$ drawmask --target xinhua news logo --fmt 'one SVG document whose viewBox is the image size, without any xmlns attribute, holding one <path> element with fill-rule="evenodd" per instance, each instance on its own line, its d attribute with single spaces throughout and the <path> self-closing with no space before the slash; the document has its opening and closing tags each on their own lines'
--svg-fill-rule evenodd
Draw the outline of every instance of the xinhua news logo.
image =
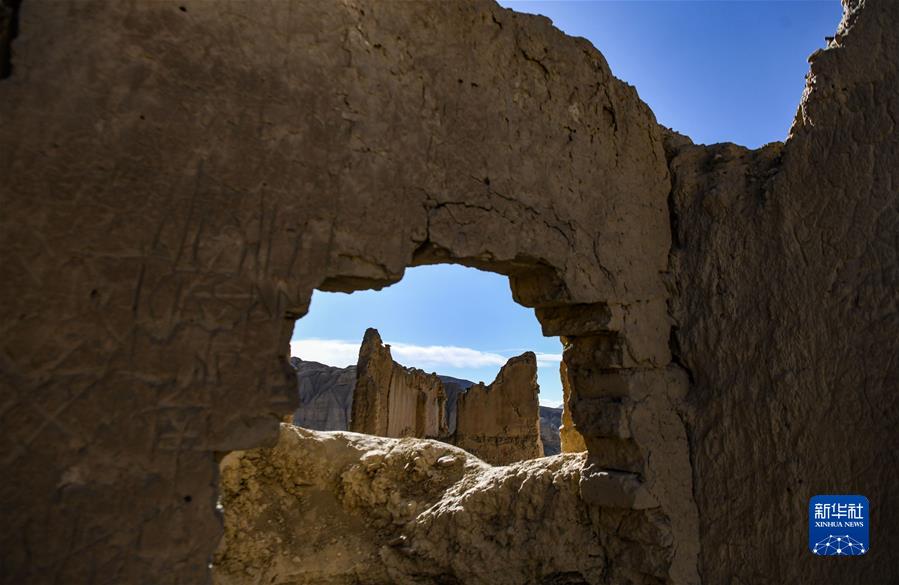
<svg viewBox="0 0 899 585">
<path fill-rule="evenodd" d="M 866 554 L 869 549 L 870 506 L 866 497 L 859 495 L 819 495 L 811 498 L 809 502 L 809 547 L 813 554 L 821 556 L 854 556 Z"/>
</svg>

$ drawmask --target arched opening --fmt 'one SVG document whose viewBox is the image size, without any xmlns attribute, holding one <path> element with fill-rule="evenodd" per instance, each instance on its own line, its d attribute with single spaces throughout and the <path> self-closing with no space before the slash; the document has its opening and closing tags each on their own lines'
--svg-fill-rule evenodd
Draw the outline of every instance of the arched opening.
<svg viewBox="0 0 899 585">
<path fill-rule="evenodd" d="M 504 576 L 509 582 L 564 583 L 596 582 L 608 573 L 623 578 L 632 571 L 663 576 L 674 569 L 671 531 L 682 531 L 684 514 L 671 516 L 661 500 L 680 496 L 651 486 L 667 486 L 666 472 L 683 475 L 681 445 L 662 445 L 656 417 L 663 416 L 670 374 L 651 366 L 656 330 L 630 315 L 652 315 L 656 307 L 566 302 L 569 292 L 553 268 L 527 258 L 514 261 L 466 260 L 453 269 L 503 283 L 508 277 L 515 303 L 509 303 L 507 291 L 502 302 L 532 327 L 531 340 L 558 337 L 564 343 L 562 366 L 553 369 L 551 347 L 537 345 L 542 359 L 531 353 L 535 379 L 542 360 L 545 374 L 561 376 L 548 395 L 564 399 L 562 455 L 541 458 L 542 451 L 485 464 L 496 452 L 468 453 L 488 445 L 505 457 L 500 433 L 472 443 L 459 440 L 460 421 L 467 419 L 457 401 L 456 433 L 436 437 L 427 406 L 446 406 L 446 392 L 407 402 L 405 424 L 390 426 L 393 387 L 388 381 L 381 403 L 388 419 L 376 433 L 317 432 L 285 424 L 274 448 L 231 453 L 222 460 L 220 492 L 226 531 L 213 563 L 214 581 L 221 585 L 287 581 L 296 583 L 347 582 L 364 573 L 364 583 L 394 583 L 399 576 L 425 575 L 444 583 L 448 574 L 464 583 L 479 575 Z M 464 361 L 444 371 L 490 382 L 493 367 L 522 347 L 522 342 L 502 349 L 477 343 L 436 345 L 427 338 L 387 338 L 410 363 L 398 365 L 380 336 L 361 348 L 351 339 L 372 322 L 370 314 L 337 336 L 303 339 L 303 321 L 315 325 L 316 301 L 312 299 L 306 316 L 296 322 L 293 346 L 298 354 L 336 361 L 317 352 L 344 353 L 344 364 L 358 351 L 351 404 L 342 408 L 349 427 L 358 417 L 360 371 L 366 353 L 386 352 L 391 369 L 411 378 L 427 378 L 430 373 L 405 366 L 425 365 L 438 376 L 437 362 L 415 361 L 422 356 L 445 361 L 450 353 L 482 359 L 486 369 L 466 374 Z M 404 290 L 399 278 L 367 279 L 329 278 L 318 288 L 326 293 L 389 288 L 355 295 L 383 299 Z M 453 260 L 424 244 L 416 254 L 416 266 Z M 504 378 L 508 362 L 489 386 L 479 383 L 465 389 L 464 397 L 478 392 L 488 396 Z M 338 302 L 349 297 L 321 295 L 322 299 L 337 299 L 333 311 L 344 317 L 349 310 Z M 446 269 L 428 266 L 407 269 L 407 277 Z M 478 423 L 491 409 L 478 403 L 470 412 Z M 478 316 L 478 327 L 489 326 L 495 310 Z M 395 310 L 415 309 L 399 295 Z M 515 412 L 515 405 L 500 405 L 492 413 Z M 647 444 L 659 455 L 650 465 L 646 456 Z M 520 537 L 541 532 L 536 527 L 547 528 L 546 538 Z M 530 424 L 539 438 L 537 408 Z M 530 311 L 522 305 L 535 307 L 539 330 Z M 629 326 L 633 333 L 628 340 L 620 332 Z M 493 274 L 476 272 L 471 268 L 492 269 Z M 389 318 L 380 326 L 390 332 Z"/>
<path fill-rule="evenodd" d="M 351 294 L 314 292 L 309 314 L 297 322 L 291 344 L 291 363 L 297 373 L 300 404 L 292 419 L 298 426 L 322 431 L 349 430 L 392 436 L 416 436 L 451 440 L 457 432 L 457 404 L 471 387 L 483 387 L 486 394 L 501 371 L 515 356 L 522 356 L 518 383 L 522 388 L 511 388 L 509 382 L 494 389 L 507 397 L 494 407 L 518 411 L 528 402 L 539 400 L 540 447 L 527 453 L 553 455 L 561 452 L 560 432 L 563 396 L 559 370 L 562 347 L 558 337 L 545 337 L 532 311 L 513 302 L 505 276 L 456 265 L 433 265 L 407 270 L 401 282 L 379 291 L 362 291 Z M 389 419 L 384 429 L 368 428 L 359 421 L 353 426 L 354 391 L 373 390 L 359 379 L 363 338 L 369 328 L 375 331 L 379 340 L 370 339 L 370 346 L 387 345 L 386 352 L 399 367 L 395 377 L 417 369 L 424 373 L 415 379 L 421 388 L 398 387 L 392 392 L 384 389 Z M 413 399 L 419 392 L 421 408 L 415 425 L 409 411 L 401 424 L 396 402 Z M 493 433 L 499 441 L 512 420 L 492 411 L 486 415 L 499 425 Z M 365 362 L 361 374 L 364 380 L 369 369 L 387 366 Z M 468 413 L 486 405 L 473 406 L 474 397 L 468 400 Z M 488 421 L 465 421 L 462 426 L 483 425 Z M 534 353 L 532 371 L 527 353 Z M 517 419 L 526 424 L 525 414 Z M 532 374 L 536 374 L 536 385 L 532 384 Z M 429 396 L 424 391 L 436 387 Z"/>
<path fill-rule="evenodd" d="M 896 18 L 882 3 L 845 2 L 845 20 L 814 61 L 792 139 L 751 153 L 731 146 L 674 145 L 636 93 L 613 77 L 605 59 L 582 39 L 565 37 L 544 19 L 515 14 L 486 3 L 312 3 L 181 7 L 160 3 L 110 4 L 103 11 L 74 11 L 52 2 L 28 14 L 15 50 L 27 74 L 4 82 L 7 218 L 5 400 L 7 511 L 4 569 L 18 582 L 88 580 L 202 582 L 219 527 L 213 511 L 217 453 L 274 445 L 280 415 L 292 408 L 280 395 L 292 318 L 304 313 L 313 288 L 347 289 L 393 283 L 431 241 L 444 247 L 447 261 L 471 260 L 519 279 L 518 293 L 573 340 L 566 355 L 573 412 L 590 450 L 588 493 L 595 507 L 654 510 L 676 527 L 691 504 L 691 471 L 702 521 L 706 580 L 806 573 L 810 565 L 781 563 L 783 547 L 732 547 L 801 512 L 799 506 L 766 506 L 766 498 L 783 492 L 784 476 L 767 463 L 783 444 L 796 443 L 785 488 L 799 498 L 816 483 L 835 484 L 843 462 L 874 471 L 855 479 L 883 497 L 883 474 L 856 453 L 882 458 L 889 417 L 876 416 L 854 451 L 822 448 L 802 423 L 819 411 L 819 379 L 836 362 L 846 407 L 860 387 L 875 405 L 891 391 L 889 350 L 896 337 L 875 307 L 889 292 L 857 269 L 857 250 L 867 250 L 865 267 L 889 274 L 895 258 L 876 243 L 892 224 L 876 217 L 890 168 L 890 111 L 865 107 L 890 88 L 892 64 L 880 51 Z M 633 23 L 662 22 L 671 35 L 620 33 L 677 58 L 683 38 L 719 38 L 728 31 L 694 18 L 695 36 L 662 16 Z M 762 18 L 760 35 L 750 30 L 737 44 L 757 67 L 767 68 L 763 53 L 784 61 L 776 19 Z M 679 334 L 696 375 L 690 401 L 683 401 L 676 369 L 665 356 L 671 317 L 688 324 Z M 602 550 L 635 574 L 663 574 L 637 563 L 657 550 L 616 557 L 612 546 Z M 818 253 L 815 227 L 840 228 L 847 241 Z M 758 80 L 716 48 L 708 50 L 743 82 Z M 699 542 L 687 525 L 673 540 L 678 556 Z M 807 306 L 841 317 L 810 331 Z M 611 490 L 607 477 L 650 493 L 651 499 Z M 622 523 L 636 539 L 655 533 L 636 523 Z M 695 102 L 706 120 L 703 104 L 667 87 L 675 103 Z M 727 88 L 710 69 L 692 64 L 699 75 Z M 737 539 L 731 529 L 748 516 L 750 530 Z M 840 292 L 865 276 L 860 296 Z M 814 455 L 827 450 L 839 454 L 823 466 Z M 796 369 L 794 356 L 817 358 Z M 578 15 L 578 22 L 615 22 Z"/>
</svg>

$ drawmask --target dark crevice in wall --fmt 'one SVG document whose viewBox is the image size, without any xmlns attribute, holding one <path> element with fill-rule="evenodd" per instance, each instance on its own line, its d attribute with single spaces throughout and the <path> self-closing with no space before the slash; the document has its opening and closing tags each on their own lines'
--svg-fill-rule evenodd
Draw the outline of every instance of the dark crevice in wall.
<svg viewBox="0 0 899 585">
<path fill-rule="evenodd" d="M 682 246 L 679 228 L 679 216 L 675 200 L 675 186 L 677 182 L 676 174 L 671 164 L 678 154 L 681 148 L 687 145 L 693 145 L 690 139 L 670 129 L 662 128 L 662 138 L 668 172 L 669 184 L 669 191 L 667 199 L 668 212 L 671 234 L 671 246 L 669 254 L 669 271 L 673 273 L 673 268 L 671 259 Z"/>
<path fill-rule="evenodd" d="M 695 382 L 692 370 L 686 365 L 682 357 L 682 353 L 677 335 L 678 328 L 672 325 L 669 336 L 669 350 L 671 354 L 671 362 L 676 365 L 686 372 L 689 384 L 691 387 L 695 385 Z"/>
<path fill-rule="evenodd" d="M 674 411 L 681 422 L 687 443 L 687 452 L 690 467 L 693 503 L 699 515 L 699 493 L 700 479 L 697 470 L 697 450 L 691 418 L 690 391 L 696 384 L 693 371 L 686 365 L 678 334 L 679 329 L 673 305 L 674 301 L 681 293 L 681 287 L 678 281 L 677 256 L 683 246 L 680 234 L 680 221 L 675 195 L 677 177 L 672 163 L 683 145 L 692 144 L 689 139 L 674 132 L 663 130 L 663 140 L 670 185 L 667 201 L 671 238 L 668 260 L 668 272 L 666 285 L 668 294 L 668 313 L 672 320 L 668 341 L 671 363 L 686 373 L 688 382 L 687 397 L 684 402 L 674 405 Z M 696 556 L 696 571 L 700 583 L 704 583 L 703 570 L 703 540 L 700 534 Z"/>
<path fill-rule="evenodd" d="M 673 173 L 669 168 L 669 173 L 671 180 L 671 187 L 667 199 L 668 212 L 670 225 L 671 237 L 671 248 L 668 255 L 674 254 L 676 250 L 681 248 L 679 228 L 679 218 L 674 198 L 674 178 Z M 671 267 L 669 260 L 669 270 Z"/>
<path fill-rule="evenodd" d="M 19 30 L 19 16 L 22 0 L 0 0 L 0 80 L 5 79 L 11 76 L 13 68 L 12 61 L 12 41 L 18 36 Z"/>
<path fill-rule="evenodd" d="M 672 305 L 673 299 L 680 294 L 680 286 L 677 281 L 676 266 L 676 257 L 682 246 L 680 235 L 678 210 L 675 200 L 675 187 L 677 180 L 676 174 L 672 166 L 672 162 L 677 155 L 680 145 L 690 142 L 687 138 L 670 131 L 664 136 L 664 144 L 670 184 L 667 202 L 671 236 L 671 246 L 669 252 L 668 279 L 667 283 L 668 293 L 668 312 L 674 323 L 670 330 L 668 343 L 672 362 L 686 372 L 691 388 L 695 382 L 693 373 L 683 360 L 678 334 L 679 329 Z"/>
</svg>

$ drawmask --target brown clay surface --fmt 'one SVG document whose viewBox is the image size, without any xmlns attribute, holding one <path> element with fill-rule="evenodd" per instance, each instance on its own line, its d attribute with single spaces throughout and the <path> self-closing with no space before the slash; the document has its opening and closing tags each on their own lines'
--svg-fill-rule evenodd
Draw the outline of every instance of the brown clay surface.
<svg viewBox="0 0 899 585">
<path fill-rule="evenodd" d="M 475 585 L 519 585 L 523 583 L 663 583 L 673 543 L 667 530 L 659 529 L 658 510 L 631 510 L 591 507 L 579 497 L 579 481 L 586 454 L 565 454 L 494 468 L 462 450 L 441 442 L 410 438 L 394 439 L 339 432 L 316 432 L 283 424 L 276 448 L 230 453 L 222 463 L 222 498 L 227 532 L 214 558 L 214 581 L 219 585 L 286 583 L 298 585 L 406 585 L 432 583 L 469 583 Z"/>
<path fill-rule="evenodd" d="M 540 435 L 540 423 L 536 355 L 532 352 L 527 352 L 519 356 L 511 358 L 501 369 L 494 382 L 488 385 L 479 382 L 458 398 L 457 428 L 452 440 L 454 444 L 495 465 L 502 465 L 525 459 L 542 457 L 544 453 Z"/>
<path fill-rule="evenodd" d="M 577 485 L 592 514 L 622 506 L 648 521 L 646 530 L 671 537 L 671 556 L 660 561 L 670 582 L 800 582 L 885 583 L 899 580 L 899 559 L 887 544 L 899 541 L 899 513 L 890 492 L 897 485 L 899 249 L 897 220 L 899 3 L 850 1 L 835 43 L 814 55 L 809 83 L 789 141 L 752 152 L 732 145 L 696 146 L 661 129 L 634 89 L 614 78 L 600 53 L 583 40 L 566 37 L 540 17 L 518 15 L 485 1 L 441 3 L 369 2 L 182 3 L 28 2 L 22 5 L 11 76 L 0 81 L 0 275 L 4 333 L 0 357 L 3 499 L 0 577 L 4 583 L 196 583 L 208 580 L 208 562 L 223 530 L 215 512 L 218 455 L 277 443 L 279 419 L 296 408 L 295 381 L 286 357 L 292 322 L 307 311 L 312 290 L 374 289 L 399 280 L 408 265 L 451 261 L 508 275 L 516 301 L 535 310 L 547 334 L 564 336 L 568 397 L 563 436 L 590 449 Z M 871 552 L 858 564 L 821 563 L 804 549 L 807 496 L 829 492 L 861 492 L 875 505 Z M 606 559 L 612 571 L 625 571 L 634 560 L 626 555 Z"/>
</svg>

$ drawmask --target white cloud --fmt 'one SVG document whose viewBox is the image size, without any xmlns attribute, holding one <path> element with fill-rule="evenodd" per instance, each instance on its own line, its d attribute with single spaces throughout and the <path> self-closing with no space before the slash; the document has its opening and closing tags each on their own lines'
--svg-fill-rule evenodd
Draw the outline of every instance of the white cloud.
<svg viewBox="0 0 899 585">
<path fill-rule="evenodd" d="M 391 345 L 391 353 L 398 362 L 421 368 L 447 366 L 458 368 L 500 367 L 506 363 L 507 358 L 497 353 L 487 352 L 469 348 L 453 346 L 421 346 L 409 344 L 397 343 Z"/>
<path fill-rule="evenodd" d="M 314 361 L 337 367 L 345 367 L 351 365 L 355 365 L 358 359 L 359 343 L 339 340 L 319 339 L 308 339 L 306 340 L 294 340 L 290 342 L 291 348 L 291 355 L 309 361 Z"/>
<path fill-rule="evenodd" d="M 456 346 L 425 346 L 402 343 L 391 343 L 391 353 L 394 359 L 403 365 L 438 371 L 442 367 L 467 368 L 502 367 L 511 356 L 504 356 L 497 353 Z M 304 360 L 315 361 L 338 367 L 353 365 L 358 361 L 359 343 L 352 341 L 328 339 L 291 340 L 291 354 Z M 561 354 L 545 354 L 541 353 L 537 355 L 538 367 L 552 366 L 557 367 L 561 358 Z"/>
<path fill-rule="evenodd" d="M 538 366 L 553 366 L 558 367 L 562 359 L 562 354 L 551 354 L 537 353 L 536 355 Z"/>
</svg>

